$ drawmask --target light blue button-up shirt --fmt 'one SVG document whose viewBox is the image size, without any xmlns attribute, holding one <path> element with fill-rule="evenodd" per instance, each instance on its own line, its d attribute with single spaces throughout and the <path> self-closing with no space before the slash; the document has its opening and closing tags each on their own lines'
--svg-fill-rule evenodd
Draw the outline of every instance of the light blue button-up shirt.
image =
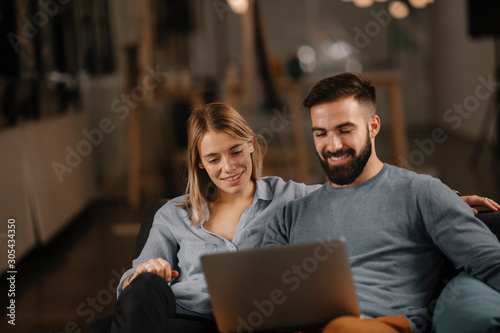
<svg viewBox="0 0 500 333">
<path fill-rule="evenodd" d="M 277 209 L 285 203 L 315 191 L 321 185 L 309 185 L 301 184 L 291 181 L 286 182 L 278 177 L 269 177 L 256 182 L 256 189 L 253 202 L 242 214 L 232 241 L 220 236 L 205 229 L 203 224 L 199 227 L 192 227 L 186 211 L 176 206 L 185 200 L 185 196 L 172 199 L 157 211 L 148 239 L 139 257 L 133 261 L 133 266 L 123 275 L 117 290 L 119 296 L 121 292 L 123 280 L 135 271 L 137 267 L 152 258 L 162 258 L 169 262 L 175 270 L 179 271 L 179 276 L 170 284 L 176 298 L 177 306 L 177 313 L 195 315 L 210 318 L 214 318 L 206 283 L 200 261 L 202 255 L 213 253 L 233 251 L 241 249 L 260 247 L 267 224 L 271 220 Z"/>
</svg>

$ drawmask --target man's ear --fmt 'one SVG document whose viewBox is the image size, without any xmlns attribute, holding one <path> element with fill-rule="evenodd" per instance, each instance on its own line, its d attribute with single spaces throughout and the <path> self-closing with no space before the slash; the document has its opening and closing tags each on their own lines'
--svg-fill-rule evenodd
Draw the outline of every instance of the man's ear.
<svg viewBox="0 0 500 333">
<path fill-rule="evenodd" d="M 369 126 L 368 126 L 370 134 L 370 138 L 374 138 L 379 132 L 381 127 L 381 121 L 378 115 L 372 115 L 369 121 Z"/>
</svg>

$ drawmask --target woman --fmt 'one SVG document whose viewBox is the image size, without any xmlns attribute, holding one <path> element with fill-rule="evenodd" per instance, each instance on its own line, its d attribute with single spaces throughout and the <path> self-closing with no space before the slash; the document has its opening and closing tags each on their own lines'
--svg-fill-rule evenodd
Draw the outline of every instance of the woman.
<svg viewBox="0 0 500 333">
<path fill-rule="evenodd" d="M 193 111 L 188 121 L 188 174 L 187 195 L 173 199 L 157 212 L 149 237 L 140 256 L 133 263 L 133 267 L 124 274 L 118 288 L 119 298 L 113 317 L 112 332 L 136 331 L 140 329 L 147 332 L 217 332 L 213 319 L 210 301 L 199 258 L 202 254 L 259 247 L 266 226 L 262 222 L 268 220 L 281 204 L 307 194 L 317 189 L 320 185 L 308 186 L 291 181 L 286 182 L 276 176 L 261 179 L 264 139 L 254 133 L 243 118 L 233 108 L 221 103 L 213 103 Z M 163 281 L 171 281 L 170 286 Z"/>
<path fill-rule="evenodd" d="M 112 317 L 111 332 L 217 332 L 212 313 L 210 301 L 199 258 L 202 254 L 259 247 L 265 228 L 264 221 L 269 220 L 280 205 L 316 190 L 320 185 L 309 186 L 291 181 L 287 182 L 277 177 L 261 178 L 264 140 L 253 132 L 245 121 L 233 108 L 221 103 L 212 103 L 193 111 L 188 121 L 188 181 L 186 195 L 173 199 L 162 207 L 157 213 L 148 239 L 140 256 L 133 261 L 133 267 L 124 273 L 118 288 L 118 302 Z M 472 205 L 479 203 L 480 197 L 466 197 Z"/>
</svg>

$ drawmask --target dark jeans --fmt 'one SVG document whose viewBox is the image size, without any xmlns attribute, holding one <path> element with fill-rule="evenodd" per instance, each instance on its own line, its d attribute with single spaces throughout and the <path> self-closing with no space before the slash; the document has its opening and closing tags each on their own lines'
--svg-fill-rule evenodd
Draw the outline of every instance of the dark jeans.
<svg viewBox="0 0 500 333">
<path fill-rule="evenodd" d="M 90 329 L 89 333 L 126 333 L 145 332 L 152 333 L 156 332 L 161 333 L 202 333 L 217 333 L 218 331 L 214 321 L 194 316 L 175 314 L 176 306 L 175 299 L 172 291 L 169 285 L 160 277 L 152 273 L 143 273 L 133 280 L 131 284 L 123 291 L 118 300 L 113 314 L 109 317 L 97 321 Z"/>
</svg>

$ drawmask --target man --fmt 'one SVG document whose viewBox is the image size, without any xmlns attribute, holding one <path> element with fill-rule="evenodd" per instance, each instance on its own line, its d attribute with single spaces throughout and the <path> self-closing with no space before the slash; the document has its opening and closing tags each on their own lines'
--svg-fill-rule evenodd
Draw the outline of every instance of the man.
<svg viewBox="0 0 500 333">
<path fill-rule="evenodd" d="M 375 138 L 382 126 L 376 112 L 376 98 L 374 86 L 361 77 L 347 72 L 321 80 L 314 86 L 304 103 L 310 110 L 315 147 L 321 163 L 330 181 L 313 193 L 289 203 L 279 210 L 264 239 L 264 246 L 344 238 L 360 308 L 364 316 L 375 319 L 361 319 L 347 316 L 336 318 L 325 327 L 324 332 L 422 332 L 429 329 L 428 308 L 436 288 L 439 270 L 445 255 L 458 268 L 462 269 L 500 291 L 500 243 L 484 224 L 476 218 L 467 204 L 437 179 L 386 164 L 380 161 L 375 152 Z"/>
</svg>

